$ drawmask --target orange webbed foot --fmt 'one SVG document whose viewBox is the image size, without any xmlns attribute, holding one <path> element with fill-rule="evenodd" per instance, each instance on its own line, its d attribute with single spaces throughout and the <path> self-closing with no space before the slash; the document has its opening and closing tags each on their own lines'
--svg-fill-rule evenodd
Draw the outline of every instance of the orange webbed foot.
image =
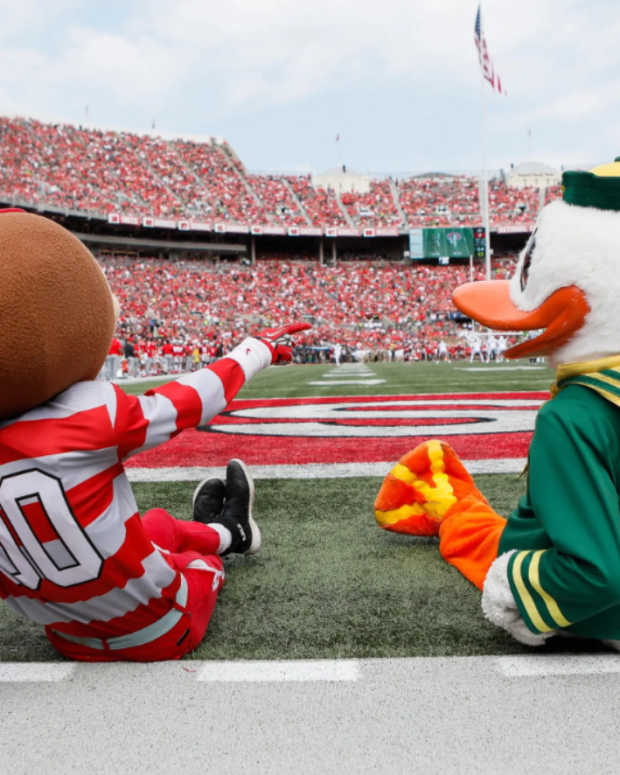
<svg viewBox="0 0 620 775">
<path fill-rule="evenodd" d="M 473 480 L 449 444 L 434 439 L 422 443 L 401 457 L 399 461 L 386 476 L 374 504 L 376 518 L 379 525 L 388 530 L 420 536 L 433 536 L 438 535 L 440 525 L 447 512 L 463 497 L 476 489 Z"/>
</svg>

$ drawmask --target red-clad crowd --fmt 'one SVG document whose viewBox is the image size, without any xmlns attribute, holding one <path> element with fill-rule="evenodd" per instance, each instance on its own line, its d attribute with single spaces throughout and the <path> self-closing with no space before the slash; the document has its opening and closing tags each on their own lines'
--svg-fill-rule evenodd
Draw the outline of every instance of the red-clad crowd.
<svg viewBox="0 0 620 775">
<path fill-rule="evenodd" d="M 398 181 L 399 200 L 411 227 L 418 227 L 432 225 L 439 226 L 462 225 L 480 225 L 479 183 L 473 178 L 437 176 L 426 178 L 414 178 Z"/>
<path fill-rule="evenodd" d="M 320 227 L 341 226 L 346 227 L 348 224 L 344 210 L 334 190 L 313 186 L 310 176 L 286 176 L 285 179 L 308 217 L 310 225 Z"/>
<path fill-rule="evenodd" d="M 560 199 L 562 196 L 562 186 L 558 184 L 559 185 L 551 186 L 547 187 L 545 194 L 545 205 L 556 199 Z"/>
<path fill-rule="evenodd" d="M 525 224 L 532 227 L 541 206 L 541 190 L 536 187 L 513 188 L 506 185 L 503 181 L 491 180 L 488 187 L 489 205 L 489 211 L 495 221 L 513 224 Z"/>
<path fill-rule="evenodd" d="M 0 196 L 5 202 L 41 205 L 106 216 L 112 214 L 198 220 L 205 223 L 234 222 L 249 226 L 384 227 L 415 228 L 427 226 L 480 225 L 479 180 L 470 176 L 431 175 L 401 179 L 371 179 L 369 191 L 341 193 L 314 185 L 309 175 L 250 175 L 228 144 L 211 138 L 203 142 L 80 127 L 66 124 L 46 124 L 33 119 L 0 117 Z M 541 203 L 561 195 L 557 189 L 513 189 L 496 178 L 489 182 L 490 225 L 523 224 L 526 229 L 532 226 Z"/>
<path fill-rule="evenodd" d="M 405 213 L 398 204 L 398 191 L 391 179 L 377 180 L 370 180 L 370 187 L 368 193 L 342 193 L 341 198 L 353 223 L 360 227 L 386 227 L 393 226 L 402 227 L 406 225 Z"/>
<path fill-rule="evenodd" d="M 193 370 L 221 355 L 245 336 L 291 320 L 311 321 L 313 328 L 296 338 L 298 361 L 323 361 L 331 359 L 336 345 L 344 358 L 359 360 L 415 360 L 436 358 L 442 340 L 453 358 L 469 355 L 462 322 L 450 299 L 453 288 L 471 279 L 469 267 L 354 260 L 328 266 L 305 260 L 261 260 L 254 265 L 121 257 L 98 257 L 122 310 L 116 334 L 116 365 L 108 375 L 116 374 L 121 362 L 130 377 Z M 511 273 L 515 257 L 509 255 L 494 262 L 494 276 L 503 277 Z M 476 268 L 472 279 L 481 279 L 484 273 Z"/>
</svg>

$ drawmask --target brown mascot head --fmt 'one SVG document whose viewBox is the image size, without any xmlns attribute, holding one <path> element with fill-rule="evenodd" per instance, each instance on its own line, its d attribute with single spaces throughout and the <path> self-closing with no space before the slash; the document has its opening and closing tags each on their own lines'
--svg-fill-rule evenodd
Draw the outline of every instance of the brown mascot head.
<svg viewBox="0 0 620 775">
<path fill-rule="evenodd" d="M 0 211 L 0 270 L 2 281 L 0 296 L 0 417 L 11 417 L 43 403 L 75 382 L 95 378 L 105 360 L 114 331 L 116 317 L 114 300 L 103 272 L 88 249 L 68 231 L 50 219 L 17 210 Z"/>
</svg>

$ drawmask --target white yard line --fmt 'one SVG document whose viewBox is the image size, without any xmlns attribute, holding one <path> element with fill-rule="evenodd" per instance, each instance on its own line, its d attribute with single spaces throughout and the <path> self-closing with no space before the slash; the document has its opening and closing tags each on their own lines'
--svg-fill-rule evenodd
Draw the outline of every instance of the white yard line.
<svg viewBox="0 0 620 775">
<path fill-rule="evenodd" d="M 385 379 L 375 378 L 364 378 L 356 379 L 350 378 L 352 379 L 339 379 L 323 380 L 307 381 L 308 385 L 318 386 L 349 385 L 351 386 L 356 385 L 376 385 L 385 383 Z"/>
<path fill-rule="evenodd" d="M 493 660 L 493 665 L 496 670 L 507 677 L 527 677 L 581 675 L 614 674 L 620 673 L 620 654 L 602 654 L 600 655 L 576 655 L 564 656 L 560 655 L 504 656 L 498 657 Z"/>
<path fill-rule="evenodd" d="M 490 364 L 485 364 L 487 365 L 463 367 L 457 367 L 454 369 L 458 371 L 477 372 L 483 372 L 491 370 L 504 371 L 521 371 L 546 370 L 545 366 L 528 365 L 510 366 L 497 365 L 497 367 Z"/>
<path fill-rule="evenodd" d="M 71 677 L 75 670 L 77 663 L 65 662 L 60 663 L 52 662 L 29 662 L 25 663 L 13 662 L 0 662 L 0 682 L 11 682 L 15 683 L 28 682 L 34 682 L 38 683 L 47 682 L 56 682 L 65 680 Z"/>
<path fill-rule="evenodd" d="M 248 468 L 254 479 L 312 479 L 372 476 L 384 477 L 396 463 L 396 460 L 368 463 L 311 463 L 291 465 L 282 464 L 272 465 L 249 465 Z M 126 471 L 130 480 L 134 482 L 174 481 L 197 481 L 215 476 L 221 476 L 225 467 L 184 467 L 177 466 L 166 468 L 150 468 L 128 467 Z M 521 473 L 526 463 L 526 458 L 506 458 L 487 460 L 465 460 L 464 462 L 469 472 L 473 474 L 512 473 Z"/>
<path fill-rule="evenodd" d="M 93 676 L 125 674 L 138 677 L 146 671 L 152 680 L 153 673 L 180 675 L 202 683 L 350 683 L 362 681 L 374 681 L 386 670 L 390 675 L 397 665 L 408 674 L 431 674 L 434 670 L 441 671 L 447 663 L 454 665 L 456 670 L 469 671 L 476 663 L 483 669 L 500 677 L 525 679 L 555 676 L 587 676 L 614 675 L 620 673 L 620 654 L 590 654 L 547 655 L 535 653 L 530 655 L 466 657 L 430 657 L 362 659 L 270 660 L 238 660 L 228 661 L 194 660 L 172 661 L 148 664 L 124 663 L 14 662 L 0 662 L 0 683 L 46 683 L 70 680 L 80 682 Z"/>
<path fill-rule="evenodd" d="M 197 681 L 210 682 L 328 682 L 357 681 L 360 675 L 359 661 L 354 660 L 251 660 L 234 662 L 226 661 L 203 662 L 197 676 Z"/>
</svg>

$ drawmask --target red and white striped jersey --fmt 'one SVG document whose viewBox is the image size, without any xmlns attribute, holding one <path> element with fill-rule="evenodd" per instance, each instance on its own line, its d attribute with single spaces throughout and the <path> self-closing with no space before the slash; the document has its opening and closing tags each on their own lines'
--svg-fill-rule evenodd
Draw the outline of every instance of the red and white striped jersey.
<svg viewBox="0 0 620 775">
<path fill-rule="evenodd" d="M 38 622 L 75 636 L 111 637 L 133 632 L 152 623 L 169 610 L 183 579 L 144 532 L 132 490 L 122 464 L 131 455 L 161 444 L 185 428 L 207 423 L 228 404 L 246 380 L 272 360 L 267 347 L 256 339 L 247 339 L 228 355 L 210 366 L 138 396 L 130 396 L 112 383 L 97 381 L 79 382 L 41 406 L 0 424 L 0 595 L 17 611 Z"/>
</svg>

